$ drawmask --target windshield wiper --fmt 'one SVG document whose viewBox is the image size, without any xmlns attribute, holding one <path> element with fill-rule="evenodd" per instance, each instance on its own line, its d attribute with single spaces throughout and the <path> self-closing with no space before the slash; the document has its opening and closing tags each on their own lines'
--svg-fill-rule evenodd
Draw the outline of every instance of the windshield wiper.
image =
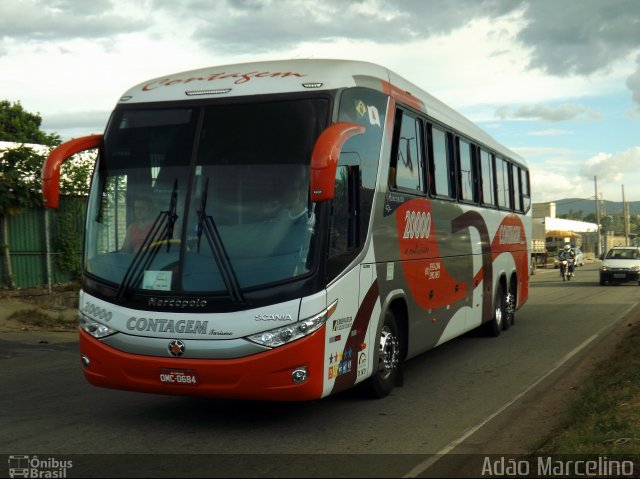
<svg viewBox="0 0 640 479">
<path fill-rule="evenodd" d="M 222 279 L 231 297 L 234 304 L 247 304 L 240 289 L 238 280 L 217 228 L 212 216 L 206 214 L 206 206 L 209 181 L 207 177 L 201 198 L 200 207 L 198 211 L 197 248 L 198 254 L 200 251 L 200 243 L 203 231 L 221 274 Z"/>
<path fill-rule="evenodd" d="M 159 212 L 137 251 L 131 263 L 127 269 L 116 294 L 116 300 L 120 300 L 127 288 L 133 284 L 138 284 L 142 277 L 143 273 L 149 266 L 157 254 L 162 244 L 166 242 L 168 252 L 170 251 L 171 243 L 175 224 L 178 217 L 176 212 L 177 208 L 177 179 L 175 179 L 168 210 Z"/>
</svg>

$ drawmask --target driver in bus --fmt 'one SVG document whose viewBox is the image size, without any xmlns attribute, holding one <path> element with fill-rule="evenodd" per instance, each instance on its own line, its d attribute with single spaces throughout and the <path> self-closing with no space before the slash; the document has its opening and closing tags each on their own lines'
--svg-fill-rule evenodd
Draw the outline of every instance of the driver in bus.
<svg viewBox="0 0 640 479">
<path fill-rule="evenodd" d="M 134 253 L 141 247 L 144 240 L 148 234 L 154 222 L 154 206 L 150 197 L 145 196 L 134 199 L 134 207 L 133 211 L 134 219 L 128 227 L 126 231 L 125 237 L 121 251 L 127 253 Z"/>
</svg>

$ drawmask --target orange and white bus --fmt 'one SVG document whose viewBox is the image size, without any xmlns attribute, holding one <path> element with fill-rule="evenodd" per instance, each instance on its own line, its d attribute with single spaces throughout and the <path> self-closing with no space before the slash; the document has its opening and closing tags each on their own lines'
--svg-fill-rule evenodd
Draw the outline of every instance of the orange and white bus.
<svg viewBox="0 0 640 479">
<path fill-rule="evenodd" d="M 72 140 L 53 151 L 42 170 L 45 205 L 57 207 L 60 164 L 78 150 L 99 149 L 88 200 L 82 283 L 79 306 L 81 358 L 86 379 L 96 386 L 155 393 L 269 400 L 311 400 L 358 385 L 375 397 L 383 397 L 402 381 L 402 362 L 477 327 L 496 337 L 513 324 L 515 311 L 527 301 L 530 234 L 530 179 L 525 161 L 445 104 L 387 69 L 371 63 L 331 60 L 292 60 L 221 66 L 174 74 L 146 81 L 130 89 L 119 100 L 104 133 Z"/>
</svg>

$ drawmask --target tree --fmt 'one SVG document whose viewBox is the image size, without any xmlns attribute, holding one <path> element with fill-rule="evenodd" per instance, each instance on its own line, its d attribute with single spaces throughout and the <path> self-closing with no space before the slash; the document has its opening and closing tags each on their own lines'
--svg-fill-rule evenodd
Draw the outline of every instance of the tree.
<svg viewBox="0 0 640 479">
<path fill-rule="evenodd" d="M 8 217 L 15 215 L 23 209 L 41 205 L 41 170 L 45 160 L 45 152 L 24 145 L 0 151 L 0 223 L 2 232 L 0 248 L 4 258 L 7 281 L 10 288 L 14 288 L 15 284 L 12 271 L 8 239 Z M 6 100 L 0 100 L 0 141 L 37 144 L 53 147 L 61 143 L 60 137 L 56 134 L 46 133 L 39 129 L 43 118 L 38 114 L 25 111 L 19 102 L 12 103 Z M 67 194 L 86 194 L 93 165 L 93 157 L 77 155 L 65 164 L 61 172 L 61 192 Z"/>
<path fill-rule="evenodd" d="M 35 206 L 41 203 L 40 193 L 41 189 L 41 181 L 39 173 L 44 162 L 44 157 L 28 147 L 21 146 L 0 152 L 0 222 L 2 226 L 2 251 L 5 262 L 5 270 L 9 287 L 14 289 L 15 285 L 11 265 L 8 240 L 8 217 L 17 214 L 24 208 Z"/>
<path fill-rule="evenodd" d="M 582 209 L 576 212 L 572 209 L 570 209 L 568 213 L 557 216 L 560 218 L 574 220 L 579 221 L 583 221 L 583 217 L 584 217 Z"/>
<path fill-rule="evenodd" d="M 597 216 L 595 212 L 594 213 L 590 213 L 585 216 L 584 219 L 585 222 L 589 222 L 592 223 L 597 224 Z"/>
<path fill-rule="evenodd" d="M 64 195 L 79 196 L 77 195 L 87 196 L 91 178 L 96 159 L 96 155 L 95 151 L 84 151 L 72 156 L 66 161 L 62 165 L 60 173 L 60 194 Z"/>
<path fill-rule="evenodd" d="M 42 119 L 39 114 L 30 113 L 24 110 L 20 102 L 11 103 L 6 100 L 0 100 L 0 141 L 5 141 L 21 143 L 30 143 L 51 146 L 55 146 L 61 143 L 60 137 L 56 134 L 48 134 L 40 130 Z"/>
</svg>

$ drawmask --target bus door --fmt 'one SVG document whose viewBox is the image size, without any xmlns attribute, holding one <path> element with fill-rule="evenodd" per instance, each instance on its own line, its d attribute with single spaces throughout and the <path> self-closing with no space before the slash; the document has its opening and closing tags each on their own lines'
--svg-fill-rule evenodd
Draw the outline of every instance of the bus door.
<svg viewBox="0 0 640 479">
<path fill-rule="evenodd" d="M 367 227 L 360 222 L 361 199 L 361 171 L 359 154 L 345 150 L 340 156 L 337 170 L 329 233 L 329 255 L 327 260 L 329 285 L 327 289 L 329 302 L 338 299 L 338 308 L 328 324 L 328 330 L 326 379 L 325 384 L 326 390 L 334 393 L 366 378 L 372 358 L 369 337 L 377 332 L 368 326 L 374 310 L 379 302 L 374 283 L 374 266 L 368 263 L 354 264 L 362 248 L 366 233 L 361 235 L 361 229 Z"/>
</svg>

